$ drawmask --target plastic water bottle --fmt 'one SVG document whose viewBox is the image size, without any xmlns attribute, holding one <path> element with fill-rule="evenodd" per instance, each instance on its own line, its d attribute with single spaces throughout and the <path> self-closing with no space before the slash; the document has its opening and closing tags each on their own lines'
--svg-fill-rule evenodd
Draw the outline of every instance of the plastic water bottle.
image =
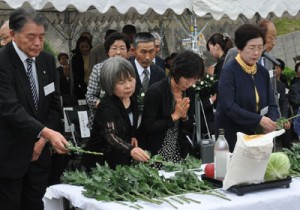
<svg viewBox="0 0 300 210">
<path fill-rule="evenodd" d="M 215 143 L 214 150 L 214 154 L 215 174 L 214 172 L 215 179 L 222 180 L 224 179 L 226 173 L 227 165 L 227 155 L 229 152 L 229 147 L 224 135 L 225 133 L 224 129 L 220 128 L 222 129 L 219 129 L 219 135 L 216 142 Z"/>
</svg>

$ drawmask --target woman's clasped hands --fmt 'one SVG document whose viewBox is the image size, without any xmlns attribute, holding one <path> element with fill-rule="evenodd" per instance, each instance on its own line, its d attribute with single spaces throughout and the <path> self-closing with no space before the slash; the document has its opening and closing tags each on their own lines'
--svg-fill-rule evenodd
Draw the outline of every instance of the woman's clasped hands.
<svg viewBox="0 0 300 210">
<path fill-rule="evenodd" d="M 171 114 L 173 121 L 175 121 L 181 119 L 186 119 L 187 115 L 187 112 L 190 106 L 190 99 L 187 97 L 180 99 L 176 99 L 176 102 L 175 109 L 172 115 Z"/>
</svg>

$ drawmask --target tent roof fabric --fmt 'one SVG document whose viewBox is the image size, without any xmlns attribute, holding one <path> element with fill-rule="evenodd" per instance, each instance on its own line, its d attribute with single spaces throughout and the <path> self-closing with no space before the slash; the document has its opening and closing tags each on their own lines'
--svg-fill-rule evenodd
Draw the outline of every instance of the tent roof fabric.
<svg viewBox="0 0 300 210">
<path fill-rule="evenodd" d="M 218 20 L 227 15 L 231 20 L 236 20 L 241 14 L 250 19 L 257 13 L 264 18 L 270 13 L 273 13 L 279 17 L 286 12 L 293 16 L 297 15 L 300 10 L 299 0 L 276 0 L 272 1 L 268 0 L 140 0 L 136 1 L 130 0 L 29 0 L 6 0 L 4 1 L 0 1 L 0 8 L 6 5 L 6 7 L 15 9 L 22 6 L 26 2 L 32 6 L 35 10 L 55 10 L 60 12 L 73 9 L 82 12 L 95 8 L 100 13 L 105 15 L 118 12 L 122 14 L 134 12 L 142 15 L 148 13 L 155 13 L 158 15 L 164 15 L 171 11 L 178 15 L 182 14 L 188 11 L 194 12 L 197 16 L 202 17 L 209 14 L 215 19 Z"/>
</svg>

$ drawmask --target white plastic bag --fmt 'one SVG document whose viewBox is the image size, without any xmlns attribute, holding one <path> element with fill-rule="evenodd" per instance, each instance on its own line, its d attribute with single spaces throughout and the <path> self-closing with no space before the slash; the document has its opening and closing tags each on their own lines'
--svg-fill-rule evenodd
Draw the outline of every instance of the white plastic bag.
<svg viewBox="0 0 300 210">
<path fill-rule="evenodd" d="M 232 186 L 240 184 L 246 184 L 259 183 L 264 181 L 264 176 L 267 166 L 270 154 L 272 153 L 273 145 L 273 138 L 279 136 L 286 131 L 282 129 L 267 134 L 259 135 L 247 135 L 240 132 L 237 133 L 237 141 L 229 164 L 228 169 L 223 182 L 223 189 L 226 190 Z"/>
</svg>

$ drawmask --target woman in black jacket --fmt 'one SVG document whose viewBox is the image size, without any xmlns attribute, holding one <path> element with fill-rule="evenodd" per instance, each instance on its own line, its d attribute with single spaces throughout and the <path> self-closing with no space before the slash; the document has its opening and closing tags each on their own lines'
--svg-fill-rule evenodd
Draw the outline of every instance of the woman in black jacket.
<svg viewBox="0 0 300 210">
<path fill-rule="evenodd" d="M 133 159 L 139 161 L 149 161 L 149 156 L 145 151 L 138 147 L 138 142 L 136 138 L 137 123 L 138 117 L 138 107 L 137 103 L 132 96 L 135 90 L 135 85 L 136 83 L 134 70 L 130 62 L 123 58 L 119 57 L 113 57 L 105 61 L 101 70 L 100 81 L 101 88 L 105 91 L 106 95 L 101 101 L 101 105 L 97 107 L 92 130 L 91 137 L 86 147 L 89 150 L 101 152 L 104 154 L 103 157 L 99 157 L 90 155 L 85 155 L 83 158 L 83 164 L 88 170 L 97 163 L 102 164 L 106 161 L 110 167 L 114 168 L 118 165 L 127 165 L 131 163 Z"/>
<path fill-rule="evenodd" d="M 202 58 L 197 54 L 191 51 L 186 51 L 177 55 L 174 60 L 172 70 L 171 68 L 170 76 L 150 86 L 145 96 L 144 103 L 144 107 L 142 119 L 142 128 L 146 136 L 145 141 L 145 149 L 150 150 L 151 154 L 159 154 L 163 156 L 166 161 L 180 162 L 190 151 L 190 144 L 186 136 L 192 138 L 192 134 L 194 119 L 194 101 L 195 95 L 192 86 L 204 73 L 204 66 Z"/>
</svg>

